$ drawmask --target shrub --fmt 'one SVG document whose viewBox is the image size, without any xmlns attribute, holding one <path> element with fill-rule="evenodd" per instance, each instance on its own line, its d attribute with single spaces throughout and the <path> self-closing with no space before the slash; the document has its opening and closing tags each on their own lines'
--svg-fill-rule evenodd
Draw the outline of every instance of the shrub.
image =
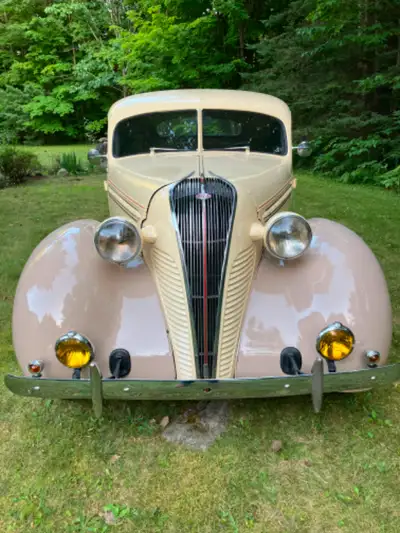
<svg viewBox="0 0 400 533">
<path fill-rule="evenodd" d="M 22 183 L 37 170 L 41 167 L 40 166 L 36 155 L 30 152 L 7 146 L 0 148 L 0 187 L 16 185 Z"/>
<path fill-rule="evenodd" d="M 59 169 L 63 168 L 67 170 L 69 174 L 75 175 L 85 173 L 87 169 L 85 167 L 82 162 L 80 158 L 78 158 L 75 152 L 68 152 L 60 154 L 57 161 Z"/>
<path fill-rule="evenodd" d="M 394 169 L 380 176 L 379 183 L 385 187 L 385 188 L 394 190 L 398 193 L 400 193 L 400 166 L 399 166 Z"/>
</svg>

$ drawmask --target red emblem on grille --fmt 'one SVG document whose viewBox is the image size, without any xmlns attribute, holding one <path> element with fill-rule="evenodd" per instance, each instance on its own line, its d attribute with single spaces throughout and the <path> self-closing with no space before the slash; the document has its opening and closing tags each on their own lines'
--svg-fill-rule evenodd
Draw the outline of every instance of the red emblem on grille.
<svg viewBox="0 0 400 533">
<path fill-rule="evenodd" d="M 212 195 L 208 193 L 204 192 L 199 192 L 201 193 L 196 194 L 196 199 L 202 200 L 206 200 L 210 198 L 211 198 Z"/>
</svg>

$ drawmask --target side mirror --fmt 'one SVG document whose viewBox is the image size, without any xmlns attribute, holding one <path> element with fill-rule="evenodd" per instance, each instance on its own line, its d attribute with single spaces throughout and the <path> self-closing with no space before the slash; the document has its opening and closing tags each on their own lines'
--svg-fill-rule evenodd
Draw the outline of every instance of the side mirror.
<svg viewBox="0 0 400 533">
<path fill-rule="evenodd" d="M 107 166 L 107 155 L 103 154 L 100 153 L 99 150 L 95 149 L 91 149 L 88 153 L 88 160 L 94 165 L 98 166 L 102 168 L 106 168 Z"/>
<path fill-rule="evenodd" d="M 308 157 L 311 155 L 312 151 L 312 149 L 308 141 L 303 141 L 297 146 L 293 147 L 294 150 L 297 150 L 298 155 L 301 157 Z"/>
</svg>

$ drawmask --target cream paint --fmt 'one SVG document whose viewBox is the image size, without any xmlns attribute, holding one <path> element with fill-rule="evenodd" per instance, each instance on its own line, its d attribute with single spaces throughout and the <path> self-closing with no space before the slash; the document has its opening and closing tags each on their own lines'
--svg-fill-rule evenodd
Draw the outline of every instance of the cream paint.
<svg viewBox="0 0 400 533">
<path fill-rule="evenodd" d="M 89 220 L 73 222 L 53 232 L 35 249 L 20 278 L 15 299 L 13 318 L 13 335 L 14 345 L 21 367 L 25 373 L 28 361 L 37 358 L 45 361 L 44 377 L 71 377 L 72 372 L 57 361 L 54 354 L 54 346 L 57 339 L 70 330 L 75 330 L 89 338 L 95 347 L 96 354 L 95 358 L 105 376 L 109 375 L 108 356 L 114 348 L 125 348 L 131 353 L 132 362 L 131 378 L 175 379 L 175 371 L 173 358 L 170 352 L 163 313 L 161 309 L 156 286 L 147 267 L 142 260 L 137 260 L 130 270 L 107 263 L 99 257 L 94 247 L 93 238 L 98 222 Z"/>
<path fill-rule="evenodd" d="M 257 206 L 268 200 L 281 190 L 292 179 L 292 165 L 291 115 L 288 106 L 277 98 L 263 94 L 245 91 L 208 90 L 197 90 L 164 91 L 130 96 L 115 103 L 110 109 L 108 119 L 108 179 L 123 192 L 125 198 L 140 214 L 143 221 L 153 195 L 159 188 L 192 174 L 197 177 L 202 173 L 207 176 L 213 173 L 231 181 L 237 188 L 251 196 Z M 192 152 L 141 154 L 114 159 L 112 152 L 112 140 L 115 128 L 119 121 L 135 115 L 180 109 L 184 110 L 221 109 L 241 110 L 267 114 L 280 119 L 285 127 L 287 138 L 287 152 L 284 156 L 256 153 L 203 151 L 200 138 L 198 150 Z M 199 135 L 203 130 L 199 122 Z"/>
<path fill-rule="evenodd" d="M 327 325 L 337 320 L 350 328 L 355 335 L 356 343 L 353 353 L 346 359 L 337 363 L 337 370 L 354 370 L 366 367 L 363 351 L 372 349 L 381 352 L 381 364 L 386 363 L 391 340 L 391 307 L 386 283 L 380 266 L 373 254 L 360 237 L 340 224 L 323 219 L 310 219 L 314 235 L 312 245 L 303 257 L 295 261 L 282 264 L 269 258 L 265 252 L 261 261 L 251 291 L 246 315 L 243 325 L 237 361 L 236 377 L 282 375 L 279 363 L 281 349 L 287 346 L 297 346 L 303 355 L 303 370 L 308 373 L 317 354 L 315 344 L 318 333 Z"/>
</svg>

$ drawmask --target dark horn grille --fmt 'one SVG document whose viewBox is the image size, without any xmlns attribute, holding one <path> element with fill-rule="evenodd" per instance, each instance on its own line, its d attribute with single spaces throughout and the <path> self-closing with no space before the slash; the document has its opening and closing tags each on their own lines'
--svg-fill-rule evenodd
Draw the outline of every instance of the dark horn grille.
<svg viewBox="0 0 400 533">
<path fill-rule="evenodd" d="M 219 326 L 219 308 L 223 292 L 224 274 L 236 199 L 236 191 L 230 183 L 220 178 L 193 178 L 180 181 L 172 188 L 171 205 L 176 218 L 182 253 L 185 264 L 188 289 L 188 295 L 192 310 L 194 332 L 197 344 L 197 365 L 198 377 L 203 378 L 211 377 L 215 374 L 217 337 Z"/>
</svg>

